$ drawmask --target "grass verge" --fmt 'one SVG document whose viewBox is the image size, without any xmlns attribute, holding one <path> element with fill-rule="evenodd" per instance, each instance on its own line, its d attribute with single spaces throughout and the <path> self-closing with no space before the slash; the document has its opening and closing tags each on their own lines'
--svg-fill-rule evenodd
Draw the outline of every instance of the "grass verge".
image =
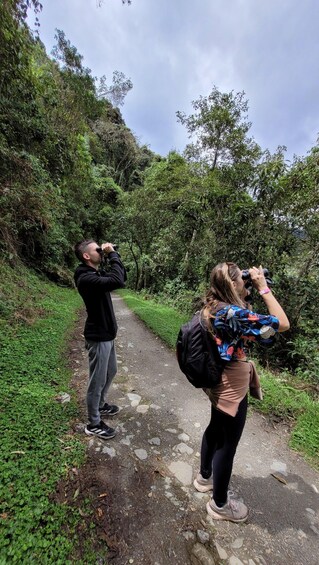
<svg viewBox="0 0 319 565">
<path fill-rule="evenodd" d="M 309 394 L 301 389 L 303 383 L 295 380 L 289 373 L 283 373 L 276 375 L 270 372 L 260 368 L 258 373 L 260 374 L 264 398 L 262 402 L 257 402 L 252 399 L 251 402 L 260 412 L 267 414 L 271 414 L 291 423 L 292 427 L 290 439 L 290 447 L 302 453 L 315 467 L 319 468 L 319 403 L 311 398 Z"/>
<path fill-rule="evenodd" d="M 259 411 L 270 415 L 275 415 L 289 422 L 292 426 L 290 441 L 290 446 L 304 455 L 315 467 L 319 468 L 319 404 L 304 391 L 298 389 L 298 383 L 288 374 L 283 374 L 279 376 L 260 368 L 260 372 L 264 397 L 263 402 L 257 402 L 251 399 L 251 404 Z M 130 290 L 119 290 L 119 294 L 134 313 L 157 335 L 171 347 L 175 347 L 176 338 L 180 327 L 189 317 L 182 314 L 171 307 L 165 306 L 151 299 L 146 299 Z"/>
<path fill-rule="evenodd" d="M 11 300 L 5 302 L 7 289 L 0 286 L 1 313 L 0 330 L 0 376 L 1 380 L 0 419 L 2 434 L 0 448 L 0 471 L 1 475 L 0 494 L 0 563 L 50 563 L 65 565 L 72 562 L 67 559 L 76 543 L 76 531 L 79 518 L 78 510 L 64 503 L 56 503 L 53 496 L 58 481 L 67 477 L 69 469 L 76 467 L 84 460 L 84 444 L 69 432 L 70 421 L 76 413 L 76 402 L 62 404 L 56 399 L 60 392 L 69 392 L 70 372 L 67 368 L 65 356 L 69 332 L 73 326 L 80 303 L 79 297 L 74 290 L 61 288 L 44 282 L 20 268 L 19 290 L 13 280 L 19 269 L 15 269 L 15 274 L 7 272 L 6 284 L 12 282 Z"/>
<path fill-rule="evenodd" d="M 175 347 L 177 335 L 181 325 L 189 319 L 189 316 L 182 314 L 171 307 L 163 305 L 148 298 L 147 299 L 130 290 L 123 290 L 116 291 L 124 300 L 130 309 L 157 335 L 171 347 Z"/>
</svg>

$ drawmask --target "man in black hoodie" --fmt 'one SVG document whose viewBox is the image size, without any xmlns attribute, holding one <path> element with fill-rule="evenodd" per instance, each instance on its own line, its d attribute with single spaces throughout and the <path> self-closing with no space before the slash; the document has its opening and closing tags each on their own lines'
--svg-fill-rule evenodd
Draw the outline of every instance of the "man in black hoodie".
<svg viewBox="0 0 319 565">
<path fill-rule="evenodd" d="M 87 392 L 87 406 L 89 422 L 85 428 L 85 434 L 94 435 L 102 439 L 110 439 L 116 435 L 116 430 L 108 426 L 101 420 L 101 416 L 112 416 L 119 412 L 119 407 L 106 403 L 106 396 L 117 369 L 117 365 L 114 341 L 117 331 L 117 325 L 114 313 L 110 292 L 116 289 L 124 287 L 126 276 L 125 269 L 118 254 L 111 243 L 104 243 L 100 246 L 93 240 L 84 240 L 74 246 L 75 255 L 82 262 L 76 269 L 74 276 L 76 286 L 85 304 L 87 312 L 87 317 L 84 330 L 85 346 L 88 352 L 89 362 L 89 380 Z M 106 271 L 100 268 L 102 260 L 105 255 L 108 259 L 109 269 Z"/>
</svg>

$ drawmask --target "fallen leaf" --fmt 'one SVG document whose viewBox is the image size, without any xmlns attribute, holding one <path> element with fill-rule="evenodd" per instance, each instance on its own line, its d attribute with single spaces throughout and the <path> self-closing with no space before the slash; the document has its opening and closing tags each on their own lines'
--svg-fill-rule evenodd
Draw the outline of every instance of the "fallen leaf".
<svg viewBox="0 0 319 565">
<path fill-rule="evenodd" d="M 76 499 L 78 497 L 80 490 L 81 489 L 77 488 L 74 494 L 73 499 Z"/>
<path fill-rule="evenodd" d="M 287 485 L 287 481 L 282 477 L 281 476 L 274 473 L 271 473 L 271 477 L 272 475 L 275 479 L 284 484 Z"/>
</svg>

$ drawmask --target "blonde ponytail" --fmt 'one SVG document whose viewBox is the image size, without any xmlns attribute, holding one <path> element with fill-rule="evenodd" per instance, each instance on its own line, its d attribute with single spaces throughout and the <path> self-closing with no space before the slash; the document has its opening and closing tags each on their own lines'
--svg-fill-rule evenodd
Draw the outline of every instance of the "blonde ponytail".
<svg viewBox="0 0 319 565">
<path fill-rule="evenodd" d="M 233 284 L 234 281 L 240 276 L 241 272 L 239 268 L 235 263 L 229 262 L 223 262 L 215 266 L 212 271 L 210 277 L 210 287 L 206 294 L 205 303 L 203 310 L 203 317 L 207 319 L 214 317 L 219 302 L 227 304 L 233 304 L 242 307 L 247 307 L 244 301 L 240 296 Z"/>
</svg>

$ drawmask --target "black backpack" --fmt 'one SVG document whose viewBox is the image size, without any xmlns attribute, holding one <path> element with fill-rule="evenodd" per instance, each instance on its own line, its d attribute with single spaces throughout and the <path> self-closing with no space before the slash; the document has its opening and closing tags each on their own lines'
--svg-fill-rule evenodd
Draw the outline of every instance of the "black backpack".
<svg viewBox="0 0 319 565">
<path fill-rule="evenodd" d="M 220 357 L 216 343 L 207 328 L 206 322 L 202 319 L 201 312 L 196 312 L 190 321 L 181 326 L 177 339 L 176 346 L 176 354 L 180 369 L 184 373 L 191 384 L 197 388 L 212 388 L 220 382 L 225 363 Z"/>
</svg>

